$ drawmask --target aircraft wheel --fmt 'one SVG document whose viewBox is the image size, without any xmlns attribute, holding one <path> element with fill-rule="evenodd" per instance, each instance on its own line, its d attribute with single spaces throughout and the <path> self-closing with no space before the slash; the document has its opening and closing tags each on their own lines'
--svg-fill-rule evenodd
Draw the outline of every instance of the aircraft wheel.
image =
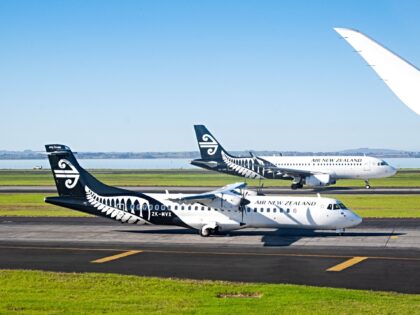
<svg viewBox="0 0 420 315">
<path fill-rule="evenodd" d="M 200 229 L 200 234 L 202 237 L 206 237 L 210 236 L 211 232 L 211 229 L 207 229 L 209 228 L 205 229 Z"/>
<path fill-rule="evenodd" d="M 292 190 L 296 190 L 298 188 L 298 184 L 292 184 L 291 187 Z"/>
<path fill-rule="evenodd" d="M 372 187 L 370 185 L 366 185 L 365 187 L 366 189 L 370 189 Z"/>
<path fill-rule="evenodd" d="M 301 183 L 299 183 L 298 186 L 298 188 L 303 188 L 303 184 Z"/>
</svg>

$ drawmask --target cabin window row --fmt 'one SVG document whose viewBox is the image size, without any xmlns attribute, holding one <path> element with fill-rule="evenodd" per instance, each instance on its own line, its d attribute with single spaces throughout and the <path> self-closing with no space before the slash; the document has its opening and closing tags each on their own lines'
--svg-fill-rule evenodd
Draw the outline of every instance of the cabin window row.
<svg viewBox="0 0 420 315">
<path fill-rule="evenodd" d="M 359 163 L 280 163 L 275 165 L 278 166 L 318 166 L 360 166 L 363 164 Z M 380 163 L 377 164 L 380 165 Z"/>
</svg>

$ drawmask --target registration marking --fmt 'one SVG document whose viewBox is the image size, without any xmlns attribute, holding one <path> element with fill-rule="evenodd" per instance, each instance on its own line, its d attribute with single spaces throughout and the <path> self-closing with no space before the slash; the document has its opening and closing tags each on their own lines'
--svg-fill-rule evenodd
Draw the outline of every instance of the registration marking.
<svg viewBox="0 0 420 315">
<path fill-rule="evenodd" d="M 346 269 L 367 259 L 369 258 L 367 257 L 356 256 L 343 262 L 328 269 L 326 270 L 329 271 L 338 272 Z"/>
<path fill-rule="evenodd" d="M 115 260 L 129 256 L 137 254 L 143 252 L 140 250 L 131 250 L 122 253 L 110 256 L 91 261 L 91 263 L 103 263 Z"/>
</svg>

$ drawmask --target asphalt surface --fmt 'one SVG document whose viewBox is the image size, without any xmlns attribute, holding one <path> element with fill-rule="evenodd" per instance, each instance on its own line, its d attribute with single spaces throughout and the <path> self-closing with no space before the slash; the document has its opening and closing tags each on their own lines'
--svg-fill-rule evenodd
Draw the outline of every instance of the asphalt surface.
<svg viewBox="0 0 420 315">
<path fill-rule="evenodd" d="M 127 225 L 100 218 L 0 218 L 0 268 L 27 269 L 73 272 L 104 272 L 150 276 L 221 280 L 248 282 L 286 283 L 399 292 L 420 294 L 420 219 L 393 220 L 381 219 L 365 220 L 361 226 L 347 231 L 344 236 L 338 236 L 332 231 L 279 230 L 267 229 L 247 229 L 224 235 L 202 238 L 195 231 L 174 227 Z"/>
<path fill-rule="evenodd" d="M 420 187 L 416 188 L 410 187 L 382 187 L 367 189 L 363 187 L 359 188 L 351 187 L 333 187 L 327 187 L 315 189 L 308 188 L 293 190 L 288 187 L 266 187 L 261 190 L 263 194 L 272 195 L 307 195 L 319 193 L 324 194 L 332 194 L 336 195 L 345 194 L 351 195 L 352 194 L 373 194 L 396 195 L 401 195 L 420 194 Z M 217 187 L 187 187 L 171 186 L 167 187 L 151 186 L 125 186 L 121 188 L 137 192 L 150 193 L 163 193 L 167 190 L 171 193 L 201 193 L 210 191 L 219 188 Z M 0 193 L 52 193 L 56 194 L 57 192 L 55 186 L 0 186 Z M 249 189 L 258 189 L 255 187 L 249 187 Z"/>
</svg>

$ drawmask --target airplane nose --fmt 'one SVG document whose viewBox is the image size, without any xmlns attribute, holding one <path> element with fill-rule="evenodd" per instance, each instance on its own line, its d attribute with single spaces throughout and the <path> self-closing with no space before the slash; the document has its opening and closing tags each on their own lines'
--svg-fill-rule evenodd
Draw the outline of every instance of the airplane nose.
<svg viewBox="0 0 420 315">
<path fill-rule="evenodd" d="M 397 168 L 395 168 L 391 166 L 390 167 L 390 172 L 393 176 L 394 175 L 397 173 Z"/>
<path fill-rule="evenodd" d="M 359 216 L 357 214 L 353 213 L 353 215 L 351 219 L 352 223 L 352 226 L 356 226 L 362 223 L 363 219 Z"/>
<path fill-rule="evenodd" d="M 349 211 L 349 213 L 347 215 L 347 227 L 354 227 L 362 223 L 362 218 L 355 213 L 351 211 Z"/>
</svg>

